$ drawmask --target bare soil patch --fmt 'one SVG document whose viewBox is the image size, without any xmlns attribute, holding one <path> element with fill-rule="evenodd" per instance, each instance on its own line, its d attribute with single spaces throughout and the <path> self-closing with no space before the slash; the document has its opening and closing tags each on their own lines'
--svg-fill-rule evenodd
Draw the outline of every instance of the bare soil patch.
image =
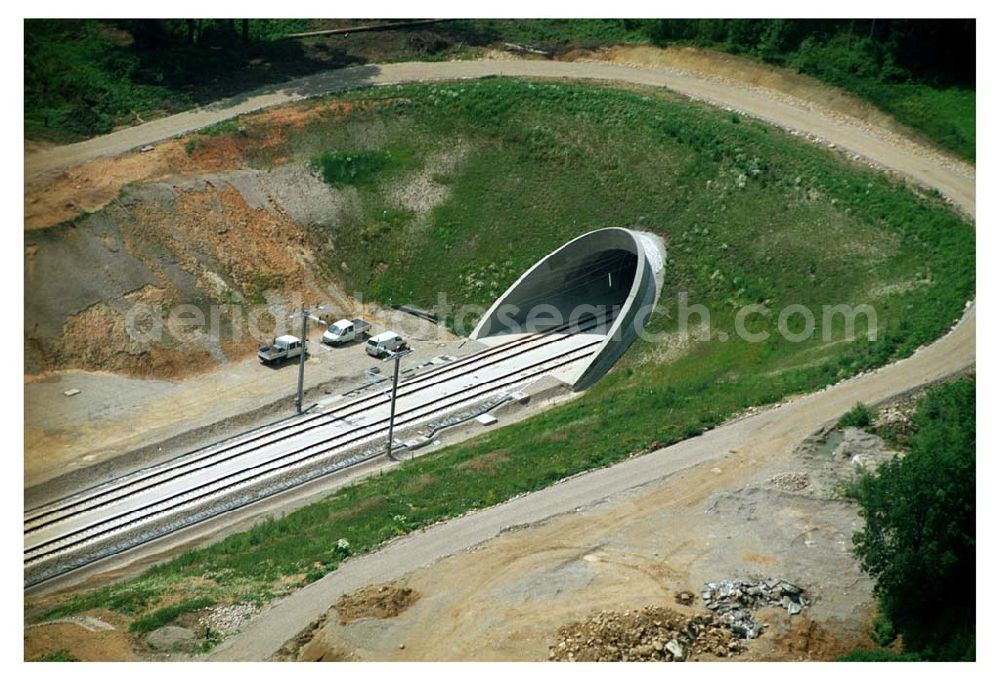
<svg viewBox="0 0 1000 682">
<path fill-rule="evenodd" d="M 140 660 L 132 648 L 131 639 L 120 622 L 116 623 L 112 613 L 101 613 L 101 619 L 114 627 L 108 629 L 89 627 L 82 619 L 78 622 L 62 621 L 37 625 L 24 629 L 24 661 L 38 660 L 59 652 L 80 661 L 125 661 Z"/>
<path fill-rule="evenodd" d="M 263 200 L 254 205 L 231 182 L 216 178 L 209 180 L 163 182 L 130 191 L 114 208 L 87 219 L 71 229 L 62 228 L 30 238 L 26 250 L 26 368 L 31 374 L 70 368 L 122 372 L 133 376 L 179 378 L 252 354 L 257 339 L 240 304 L 265 302 L 265 292 L 284 300 L 310 294 L 312 251 L 306 243 L 306 232 L 285 213 Z M 161 333 L 137 336 L 126 329 L 126 314 L 139 303 L 160 314 Z M 168 323 L 172 305 L 191 303 L 200 310 L 204 321 L 178 333 Z M 253 327 L 264 334 L 284 310 L 276 310 L 255 320 Z"/>
<path fill-rule="evenodd" d="M 363 618 L 377 618 L 382 619 L 395 617 L 405 611 L 420 599 L 421 595 L 413 589 L 393 584 L 371 585 L 355 592 L 342 596 L 334 606 L 339 616 L 339 621 L 342 626 Z"/>
<path fill-rule="evenodd" d="M 291 104 L 240 117 L 238 131 L 215 135 L 192 134 L 159 142 L 146 148 L 117 156 L 96 159 L 64 170 L 35 177 L 26 183 L 24 193 L 25 231 L 44 229 L 101 209 L 118 196 L 123 187 L 131 183 L 156 180 L 173 175 L 195 175 L 208 172 L 220 172 L 247 167 L 247 153 L 274 150 L 285 144 L 289 134 L 321 118 L 343 116 L 356 106 L 374 106 L 365 103 L 326 102 Z M 279 157 L 277 162 L 288 161 Z"/>
</svg>

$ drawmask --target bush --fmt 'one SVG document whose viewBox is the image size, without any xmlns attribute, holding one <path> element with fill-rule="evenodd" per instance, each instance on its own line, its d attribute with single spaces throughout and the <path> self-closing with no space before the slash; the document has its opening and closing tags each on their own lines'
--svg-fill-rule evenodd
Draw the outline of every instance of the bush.
<svg viewBox="0 0 1000 682">
<path fill-rule="evenodd" d="M 865 528 L 854 536 L 855 553 L 864 569 L 875 579 L 875 587 L 883 612 L 903 638 L 906 649 L 933 660 L 967 660 L 975 658 L 975 380 L 965 379 L 930 390 L 920 405 L 914 419 L 916 430 L 912 448 L 906 457 L 889 460 L 880 466 L 876 475 L 864 475 L 857 491 Z"/>
<path fill-rule="evenodd" d="M 335 187 L 367 185 L 372 184 L 379 174 L 388 164 L 392 156 L 388 151 L 355 150 L 326 152 L 311 158 L 311 166 L 320 172 L 325 182 Z"/>
<path fill-rule="evenodd" d="M 889 647 L 895 640 L 897 634 L 892 623 L 886 615 L 880 612 L 873 621 L 871 635 L 873 641 L 881 647 Z"/>
<path fill-rule="evenodd" d="M 67 649 L 60 649 L 49 653 L 35 660 L 38 662 L 77 662 L 80 660 L 71 655 Z"/>
<path fill-rule="evenodd" d="M 840 417 L 837 425 L 842 428 L 852 427 L 864 429 L 872 425 L 873 419 L 873 414 L 871 409 L 864 404 L 859 402 L 849 411 Z"/>
</svg>

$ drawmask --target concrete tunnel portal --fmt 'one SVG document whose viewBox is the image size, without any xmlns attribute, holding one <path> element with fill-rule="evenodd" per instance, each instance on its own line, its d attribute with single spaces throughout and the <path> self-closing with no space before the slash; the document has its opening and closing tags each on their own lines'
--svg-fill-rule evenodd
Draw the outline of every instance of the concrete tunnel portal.
<svg viewBox="0 0 1000 682">
<path fill-rule="evenodd" d="M 648 321 L 662 286 L 665 251 L 662 239 L 650 233 L 615 227 L 609 227 L 589 232 L 572 240 L 543 258 L 530 268 L 493 303 L 471 334 L 472 339 L 497 343 L 522 334 L 557 332 L 599 335 L 601 342 L 585 364 L 567 378 L 575 390 L 586 388 L 602 376 L 628 348 Z"/>
</svg>

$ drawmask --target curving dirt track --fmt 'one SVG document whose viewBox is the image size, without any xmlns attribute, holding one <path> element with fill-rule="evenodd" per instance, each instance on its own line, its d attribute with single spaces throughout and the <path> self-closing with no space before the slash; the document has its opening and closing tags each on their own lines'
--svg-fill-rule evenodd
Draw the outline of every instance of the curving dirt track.
<svg viewBox="0 0 1000 682">
<path fill-rule="evenodd" d="M 435 81 L 496 76 L 610 81 L 668 88 L 692 98 L 734 109 L 788 129 L 817 136 L 826 142 L 935 189 L 974 216 L 975 178 L 972 169 L 944 162 L 939 156 L 922 153 L 911 145 L 893 144 L 873 131 L 818 110 L 763 95 L 760 90 L 752 90 L 695 74 L 670 70 L 641 68 L 596 62 L 562 62 L 527 60 L 481 60 L 448 62 L 417 62 L 358 66 L 297 79 L 278 86 L 266 87 L 204 107 L 71 145 L 52 148 L 25 157 L 26 178 L 100 157 L 117 154 L 209 125 L 251 111 L 340 90 L 408 82 Z"/>
<path fill-rule="evenodd" d="M 486 574 L 519 561 L 536 561 L 532 571 L 549 561 L 565 561 L 551 547 L 592 548 L 596 534 L 615 535 L 619 530 L 677 514 L 673 521 L 700 507 L 720 486 L 738 484 L 766 466 L 783 464 L 798 443 L 859 401 L 874 403 L 975 366 L 975 307 L 973 303 L 950 333 L 905 360 L 710 431 L 704 435 L 606 469 L 575 477 L 546 489 L 405 537 L 374 553 L 348 561 L 339 570 L 280 601 L 249 623 L 243 632 L 219 646 L 210 658 L 221 660 L 260 660 L 266 658 L 318 617 L 343 594 L 372 583 L 392 581 L 405 575 L 481 596 Z M 970 216 L 975 216 L 975 169 L 849 120 L 730 83 L 686 73 L 594 63 L 513 60 L 369 65 L 304 78 L 290 83 L 74 145 L 48 150 L 26 157 L 27 177 L 145 145 L 249 111 L 345 88 L 413 81 L 445 80 L 493 75 L 601 80 L 662 87 L 744 113 L 798 133 L 808 135 L 939 192 Z M 533 641 L 542 631 L 509 631 L 511 613 L 483 631 L 484 605 L 460 600 L 447 610 L 437 612 L 434 622 L 415 623 L 423 649 L 410 646 L 405 655 L 415 658 L 481 658 L 484 640 L 493 644 L 502 628 L 506 640 L 489 651 L 502 658 L 544 656 L 544 642 Z M 608 604 L 642 595 L 625 590 L 604 595 Z"/>
</svg>

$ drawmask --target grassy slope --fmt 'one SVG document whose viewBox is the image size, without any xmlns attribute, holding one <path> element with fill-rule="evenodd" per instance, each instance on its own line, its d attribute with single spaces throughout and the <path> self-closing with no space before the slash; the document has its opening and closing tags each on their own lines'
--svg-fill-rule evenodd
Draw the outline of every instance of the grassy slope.
<svg viewBox="0 0 1000 682">
<path fill-rule="evenodd" d="M 308 159 L 328 150 L 383 149 L 406 164 L 382 168 L 383 180 L 358 187 L 363 213 L 327 232 L 314 227 L 320 244 L 329 238 L 329 266 L 349 287 L 375 297 L 433 307 L 439 289 L 456 302 L 487 303 L 541 255 L 581 232 L 608 225 L 639 226 L 665 236 L 669 257 L 662 301 L 669 307 L 681 290 L 712 309 L 714 329 L 732 331 L 734 309 L 748 302 L 765 302 L 768 306 L 872 303 L 878 311 L 879 341 L 813 338 L 795 345 L 774 334 L 774 318 L 750 325 L 773 332 L 767 343 L 704 340 L 673 361 L 663 346 L 638 341 L 610 374 L 578 399 L 524 422 L 410 462 L 384 476 L 364 481 L 313 505 L 150 569 L 143 577 L 63 603 L 52 615 L 80 611 L 101 604 L 138 617 L 157 608 L 163 595 L 180 589 L 188 599 L 265 600 L 334 569 L 342 558 L 439 519 L 500 502 L 516 494 L 704 431 L 738 410 L 816 388 L 908 353 L 947 330 L 974 287 L 974 235 L 970 226 L 940 203 L 766 126 L 660 93 L 489 79 L 470 83 L 399 87 L 349 94 L 347 100 L 382 100 L 382 106 L 356 106 L 348 117 L 316 122 L 276 154 Z M 433 176 L 450 187 L 451 197 L 427 216 L 404 210 L 388 198 L 389 191 L 432 158 L 465 149 L 454 171 Z M 675 330 L 677 317 L 659 313 L 650 322 L 654 330 Z M 357 265 L 346 275 L 336 266 L 343 260 Z M 350 541 L 349 552 L 335 548 L 340 537 Z"/>
</svg>

